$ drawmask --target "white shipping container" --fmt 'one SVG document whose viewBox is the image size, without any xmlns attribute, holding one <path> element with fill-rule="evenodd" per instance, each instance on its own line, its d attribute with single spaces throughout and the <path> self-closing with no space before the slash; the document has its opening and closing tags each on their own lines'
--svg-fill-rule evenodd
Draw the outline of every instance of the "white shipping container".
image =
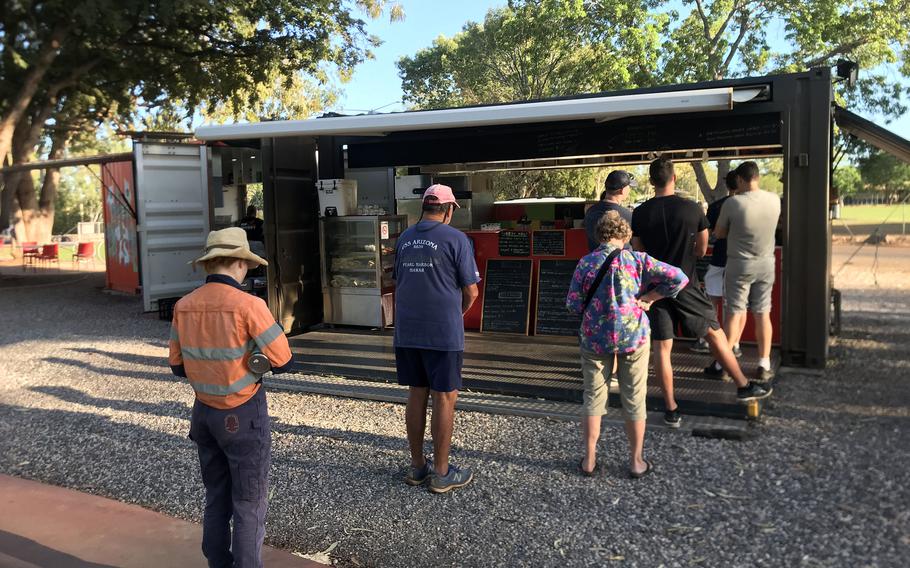
<svg viewBox="0 0 910 568">
<path fill-rule="evenodd" d="M 318 196 L 319 200 L 319 213 L 320 217 L 325 217 L 327 208 L 334 208 L 338 216 L 347 216 L 356 214 L 357 202 L 357 181 L 346 179 L 326 179 L 317 181 Z"/>
</svg>

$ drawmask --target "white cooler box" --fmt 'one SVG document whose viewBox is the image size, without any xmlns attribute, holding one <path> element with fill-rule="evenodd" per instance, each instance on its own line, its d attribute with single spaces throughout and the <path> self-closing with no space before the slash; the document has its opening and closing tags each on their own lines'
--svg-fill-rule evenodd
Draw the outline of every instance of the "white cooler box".
<svg viewBox="0 0 910 568">
<path fill-rule="evenodd" d="M 317 181 L 319 205 L 319 216 L 322 217 L 326 216 L 326 208 L 335 208 L 338 216 L 347 216 L 356 214 L 357 202 L 357 181 L 345 179 L 327 179 Z"/>
</svg>

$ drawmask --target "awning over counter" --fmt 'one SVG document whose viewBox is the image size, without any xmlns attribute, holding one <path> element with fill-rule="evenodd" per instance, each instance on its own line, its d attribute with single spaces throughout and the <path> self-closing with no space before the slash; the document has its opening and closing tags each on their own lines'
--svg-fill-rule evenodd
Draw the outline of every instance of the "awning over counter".
<svg viewBox="0 0 910 568">
<path fill-rule="evenodd" d="M 447 129 L 502 125 L 573 121 L 578 120 L 606 121 L 629 116 L 654 115 L 730 110 L 736 104 L 750 101 L 767 91 L 762 86 L 741 88 L 727 87 L 694 89 L 675 91 L 586 97 L 435 110 L 333 117 L 226 125 L 204 125 L 195 132 L 199 140 L 211 141 L 250 138 L 266 138 L 296 136 L 379 136 L 394 132 Z"/>
<path fill-rule="evenodd" d="M 841 107 L 835 107 L 834 118 L 841 130 L 862 140 L 910 164 L 910 141 L 852 112 Z"/>
</svg>

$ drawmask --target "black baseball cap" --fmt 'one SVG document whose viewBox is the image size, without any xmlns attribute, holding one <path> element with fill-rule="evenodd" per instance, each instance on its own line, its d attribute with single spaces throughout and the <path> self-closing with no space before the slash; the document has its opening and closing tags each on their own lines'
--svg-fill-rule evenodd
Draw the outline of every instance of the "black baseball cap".
<svg viewBox="0 0 910 568">
<path fill-rule="evenodd" d="M 605 183 L 605 189 L 612 192 L 619 191 L 628 186 L 634 186 L 634 175 L 624 170 L 613 170 L 607 177 Z"/>
</svg>

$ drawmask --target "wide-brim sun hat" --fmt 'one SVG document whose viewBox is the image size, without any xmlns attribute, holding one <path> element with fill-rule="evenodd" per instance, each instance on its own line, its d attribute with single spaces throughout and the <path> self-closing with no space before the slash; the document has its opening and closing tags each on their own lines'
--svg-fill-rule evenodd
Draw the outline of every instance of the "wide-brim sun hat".
<svg viewBox="0 0 910 568">
<path fill-rule="evenodd" d="M 241 227 L 232 227 L 210 232 L 207 238 L 203 256 L 189 262 L 193 265 L 220 257 L 236 258 L 251 261 L 263 266 L 268 266 L 268 262 L 251 251 L 246 233 Z"/>
</svg>

